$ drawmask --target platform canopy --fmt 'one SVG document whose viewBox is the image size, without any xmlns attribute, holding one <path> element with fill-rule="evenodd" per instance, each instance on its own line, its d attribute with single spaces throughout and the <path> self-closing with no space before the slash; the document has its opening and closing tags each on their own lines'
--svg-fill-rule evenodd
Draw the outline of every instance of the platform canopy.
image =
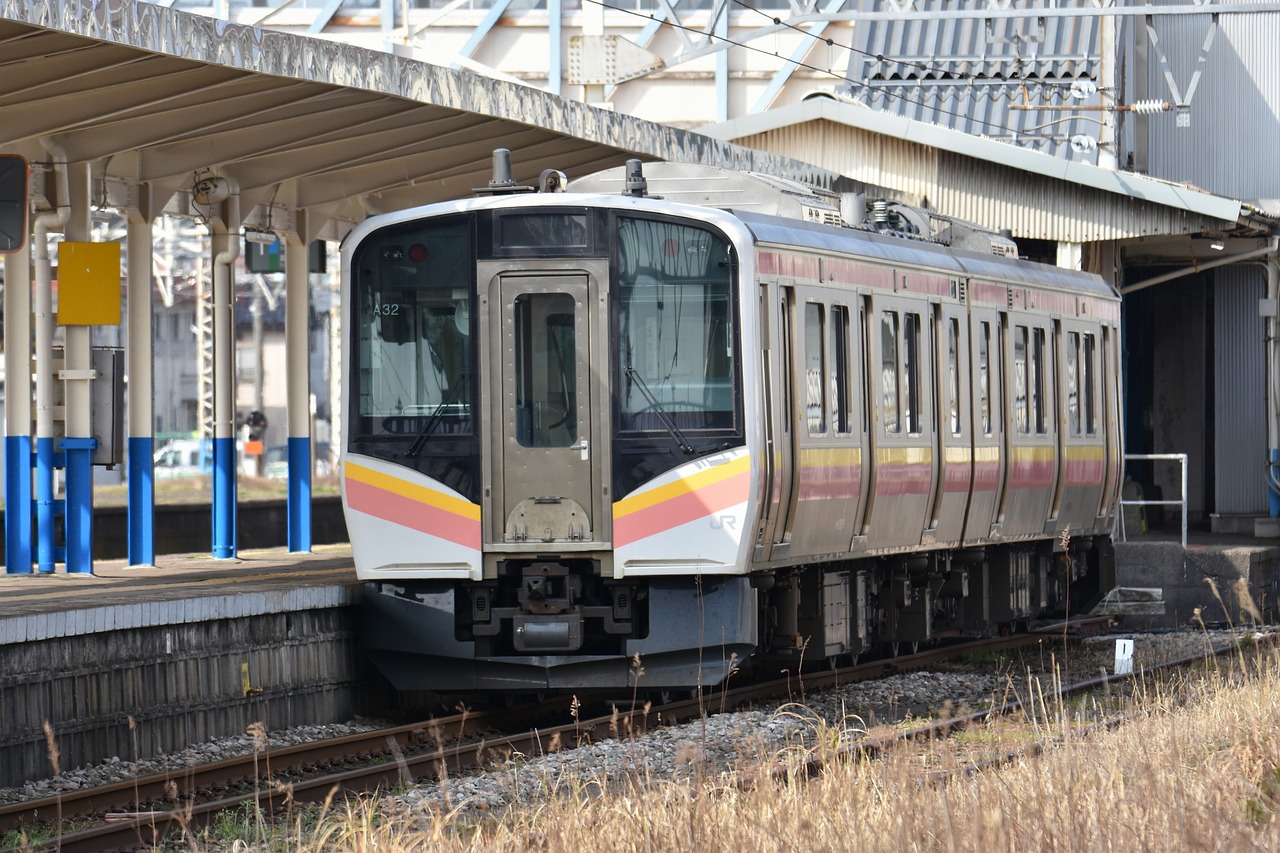
<svg viewBox="0 0 1280 853">
<path fill-rule="evenodd" d="M 238 184 L 245 222 L 335 240 L 367 214 L 468 195 L 489 180 L 492 150 L 510 148 L 516 180 L 533 183 L 544 169 L 555 168 L 573 177 L 620 164 L 628 157 L 710 164 L 772 173 L 831 187 L 835 174 L 791 160 L 569 101 L 536 89 L 327 40 L 243 26 L 131 0 L 0 0 L 0 153 L 20 153 L 33 162 L 36 205 L 42 204 L 42 164 L 64 155 L 68 162 L 92 162 L 98 203 L 156 214 L 162 209 L 200 214 L 190 197 L 201 178 L 216 174 Z"/>
</svg>

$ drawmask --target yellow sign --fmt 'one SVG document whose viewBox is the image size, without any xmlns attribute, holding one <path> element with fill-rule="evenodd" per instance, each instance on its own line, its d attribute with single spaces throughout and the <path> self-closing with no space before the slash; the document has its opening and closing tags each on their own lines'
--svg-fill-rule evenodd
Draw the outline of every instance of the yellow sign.
<svg viewBox="0 0 1280 853">
<path fill-rule="evenodd" d="M 63 241 L 58 249 L 58 323 L 65 326 L 102 325 L 120 325 L 121 297 L 120 245 L 116 243 L 70 242 Z"/>
</svg>

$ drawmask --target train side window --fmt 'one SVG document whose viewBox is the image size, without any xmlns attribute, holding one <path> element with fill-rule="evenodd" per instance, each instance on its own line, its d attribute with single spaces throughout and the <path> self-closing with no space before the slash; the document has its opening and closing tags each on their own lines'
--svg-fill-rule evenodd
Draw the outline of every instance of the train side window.
<svg viewBox="0 0 1280 853">
<path fill-rule="evenodd" d="M 989 356 L 990 351 L 991 327 L 990 322 L 981 322 L 979 326 L 979 404 L 980 428 L 983 436 L 992 436 L 991 397 L 991 380 Z"/>
<path fill-rule="evenodd" d="M 1030 386 L 1028 372 L 1029 365 L 1027 353 L 1028 347 L 1028 327 L 1018 324 L 1014 329 L 1013 337 L 1014 411 L 1014 426 L 1017 433 L 1027 435 L 1030 431 L 1030 421 L 1028 415 L 1028 395 Z"/>
<path fill-rule="evenodd" d="M 792 431 L 792 421 L 794 417 L 793 402 L 793 377 L 795 355 L 792 346 L 792 324 L 794 320 L 794 304 L 784 295 L 779 304 L 781 321 L 780 325 L 782 370 L 783 414 L 782 420 L 783 432 L 789 436 Z"/>
<path fill-rule="evenodd" d="M 908 434 L 917 435 L 921 433 L 920 360 L 920 336 L 921 320 L 919 314 L 908 313 L 904 315 L 903 330 L 903 369 L 905 397 L 903 411 L 903 416 Z"/>
<path fill-rule="evenodd" d="M 886 311 L 882 313 L 880 349 L 882 412 L 884 431 L 888 434 L 897 434 L 902 430 L 899 418 L 899 400 L 898 337 L 899 321 L 897 312 Z"/>
<path fill-rule="evenodd" d="M 959 399 L 959 369 L 958 360 L 959 338 L 959 326 L 957 318 L 947 318 L 947 389 L 950 429 L 952 437 L 957 437 L 962 434 Z"/>
<path fill-rule="evenodd" d="M 1065 353 L 1065 370 L 1067 409 L 1069 433 L 1073 436 L 1080 436 L 1081 430 L 1079 383 L 1079 361 L 1080 335 L 1076 332 L 1068 332 Z"/>
<path fill-rule="evenodd" d="M 824 361 L 825 318 L 824 313 L 824 306 L 818 303 L 805 303 L 805 329 L 804 378 L 806 402 L 806 421 L 810 435 L 823 435 L 827 432 L 824 388 L 826 372 Z"/>
<path fill-rule="evenodd" d="M 831 395 L 832 418 L 835 434 L 846 435 L 852 433 L 851 422 L 852 403 L 849 376 L 849 346 L 850 324 L 848 306 L 834 305 L 831 309 L 831 356 L 833 364 Z"/>
<path fill-rule="evenodd" d="M 871 325 L 874 316 L 865 301 L 859 308 L 859 327 L 858 332 L 862 347 L 859 377 L 861 395 L 860 400 L 861 419 L 859 425 L 860 430 L 865 436 L 872 422 L 872 407 L 874 400 L 873 366 L 870 354 L 870 350 L 872 338 Z"/>
<path fill-rule="evenodd" d="M 1083 339 L 1083 350 L 1082 354 L 1083 368 L 1084 420 L 1084 429 L 1087 435 L 1093 436 L 1097 434 L 1097 426 L 1095 391 L 1096 343 L 1094 334 L 1084 334 Z"/>
<path fill-rule="evenodd" d="M 1037 434 L 1047 434 L 1048 408 L 1045 393 L 1045 331 L 1040 328 L 1032 328 L 1031 373 L 1032 410 L 1034 418 L 1035 430 Z"/>
</svg>

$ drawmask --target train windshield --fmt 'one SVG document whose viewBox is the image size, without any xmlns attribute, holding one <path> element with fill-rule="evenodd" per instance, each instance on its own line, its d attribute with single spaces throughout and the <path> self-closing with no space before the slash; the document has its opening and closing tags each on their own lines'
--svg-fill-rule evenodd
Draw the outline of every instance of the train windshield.
<svg viewBox="0 0 1280 853">
<path fill-rule="evenodd" d="M 390 227 L 371 236 L 358 249 L 353 259 L 356 352 L 352 371 L 357 380 L 357 434 L 420 437 L 425 430 L 434 435 L 469 433 L 472 429 L 472 283 L 468 224 L 460 217 Z"/>
<path fill-rule="evenodd" d="M 681 430 L 734 428 L 734 335 L 729 247 L 724 238 L 696 226 L 656 220 L 619 218 L 617 228 L 617 283 L 615 288 L 618 336 L 614 383 L 621 431 Z"/>
</svg>

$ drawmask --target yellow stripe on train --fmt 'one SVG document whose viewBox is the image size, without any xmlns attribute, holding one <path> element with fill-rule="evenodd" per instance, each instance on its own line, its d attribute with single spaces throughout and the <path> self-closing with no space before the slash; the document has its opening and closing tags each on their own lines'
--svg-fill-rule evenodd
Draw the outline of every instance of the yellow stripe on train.
<svg viewBox="0 0 1280 853">
<path fill-rule="evenodd" d="M 345 477 L 351 479 L 474 521 L 480 521 L 480 507 L 468 501 L 450 496 L 425 486 L 410 483 L 402 479 L 366 467 L 347 460 L 345 464 Z"/>
</svg>

